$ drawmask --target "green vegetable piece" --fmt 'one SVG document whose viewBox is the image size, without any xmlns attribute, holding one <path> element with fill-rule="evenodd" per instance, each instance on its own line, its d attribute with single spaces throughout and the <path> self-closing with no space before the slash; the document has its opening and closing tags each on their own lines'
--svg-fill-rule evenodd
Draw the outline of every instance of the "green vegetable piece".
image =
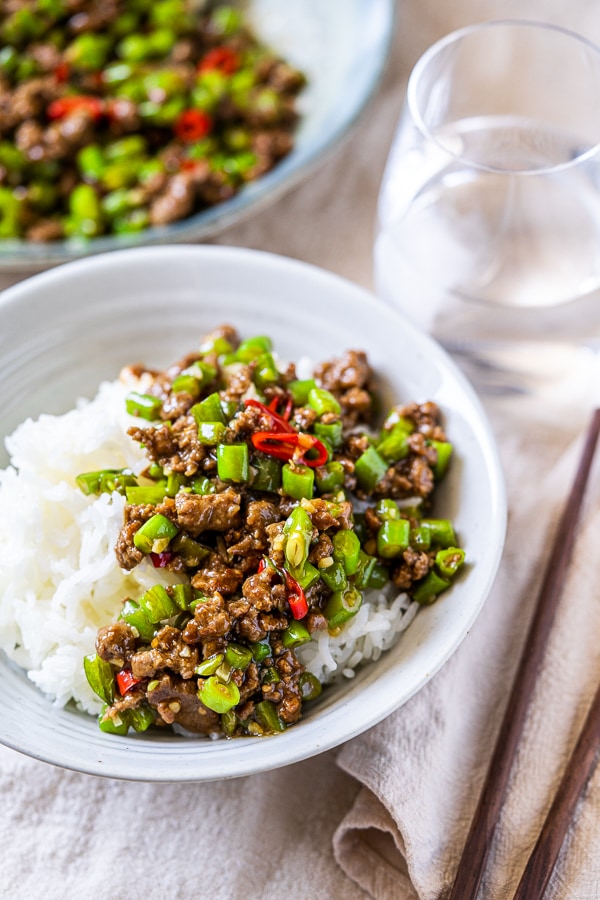
<svg viewBox="0 0 600 900">
<path fill-rule="evenodd" d="M 74 188 L 69 196 L 69 210 L 74 221 L 81 232 L 88 236 L 93 236 L 101 232 L 102 222 L 102 213 L 99 198 L 94 188 L 88 184 L 81 183 Z"/>
<path fill-rule="evenodd" d="M 166 489 L 166 485 L 164 484 L 138 486 L 136 485 L 126 488 L 126 498 L 128 504 L 137 505 L 143 505 L 148 504 L 157 505 L 163 501 L 167 494 Z"/>
<path fill-rule="evenodd" d="M 148 421 L 153 421 L 159 418 L 162 405 L 160 398 L 151 395 L 132 392 L 126 398 L 126 411 L 131 415 L 142 418 Z"/>
<path fill-rule="evenodd" d="M 397 520 L 401 518 L 399 509 L 397 504 L 394 500 L 387 498 L 381 500 L 376 504 L 375 511 L 379 518 L 384 521 Z"/>
<path fill-rule="evenodd" d="M 409 541 L 410 546 L 417 550 L 426 551 L 431 547 L 431 531 L 426 527 L 420 525 L 410 529 Z"/>
<path fill-rule="evenodd" d="M 371 492 L 386 474 L 388 468 L 388 464 L 373 446 L 369 446 L 356 461 L 355 466 L 355 473 L 360 487 L 367 492 Z"/>
<path fill-rule="evenodd" d="M 431 605 L 443 591 L 450 587 L 451 581 L 438 574 L 432 569 L 417 585 L 412 592 L 412 599 L 423 605 Z"/>
<path fill-rule="evenodd" d="M 152 55 L 152 49 L 146 36 L 139 34 L 127 34 L 118 44 L 116 48 L 116 52 L 119 57 L 127 61 L 132 63 L 144 61 Z"/>
<path fill-rule="evenodd" d="M 377 533 L 377 551 L 378 555 L 386 559 L 394 558 L 400 556 L 407 548 L 409 543 L 410 529 L 410 524 L 408 520 L 404 519 L 390 519 L 383 522 Z"/>
<path fill-rule="evenodd" d="M 199 348 L 199 353 L 204 354 L 213 353 L 219 356 L 233 352 L 233 347 L 228 340 L 220 336 L 214 336 L 210 335 L 204 339 Z"/>
<path fill-rule="evenodd" d="M 414 429 L 414 425 L 407 420 L 401 419 L 389 430 L 383 431 L 380 440 L 377 445 L 377 450 L 382 457 L 389 463 L 394 463 L 404 458 L 408 455 L 409 449 L 408 438 Z"/>
<path fill-rule="evenodd" d="M 252 643 L 249 645 L 254 659 L 256 663 L 260 663 L 270 656 L 272 651 L 268 639 L 265 639 L 261 641 Z"/>
<path fill-rule="evenodd" d="M 232 709 L 221 715 L 221 726 L 224 733 L 228 738 L 233 736 L 238 723 L 238 718 Z"/>
<path fill-rule="evenodd" d="M 223 37 L 227 37 L 235 34 L 243 28 L 243 17 L 240 11 L 232 6 L 219 6 L 211 13 L 211 31 L 214 33 Z"/>
<path fill-rule="evenodd" d="M 64 55 L 67 62 L 74 67 L 87 71 L 99 71 L 104 65 L 107 59 L 111 44 L 111 40 L 108 35 L 100 34 L 89 31 L 77 35 L 65 51 Z"/>
<path fill-rule="evenodd" d="M 278 671 L 273 665 L 262 672 L 261 679 L 261 683 L 266 684 L 270 684 L 279 683 L 281 679 Z"/>
<path fill-rule="evenodd" d="M 253 655 L 251 649 L 232 642 L 227 645 L 225 652 L 225 660 L 233 669 L 245 670 L 252 660 Z"/>
<path fill-rule="evenodd" d="M 187 485 L 187 478 L 182 474 L 174 472 L 170 472 L 167 477 L 166 484 L 166 493 L 168 497 L 174 498 L 181 488 Z"/>
<path fill-rule="evenodd" d="M 183 532 L 178 533 L 171 542 L 170 547 L 172 550 L 181 556 L 186 566 L 192 567 L 196 566 L 211 553 L 210 549 L 204 546 Z"/>
<path fill-rule="evenodd" d="M 325 584 L 333 591 L 338 591 L 345 590 L 347 586 L 347 576 L 342 562 L 336 561 L 331 565 L 319 570 L 320 575 Z"/>
<path fill-rule="evenodd" d="M 267 336 L 256 336 L 243 341 L 240 345 L 236 353 L 237 360 L 241 362 L 247 363 L 263 355 L 271 352 L 272 348 L 272 340 Z"/>
<path fill-rule="evenodd" d="M 157 513 L 145 522 L 134 535 L 133 540 L 136 547 L 144 553 L 161 553 L 166 549 L 171 539 L 177 535 L 179 529 L 167 518 L 161 514 Z"/>
<path fill-rule="evenodd" d="M 147 151 L 147 140 L 141 135 L 129 135 L 125 137 L 107 144 L 104 150 L 107 161 L 129 160 L 136 155 L 144 155 Z"/>
<path fill-rule="evenodd" d="M 387 568 L 377 560 L 370 573 L 367 587 L 378 589 L 383 588 L 389 579 L 389 574 Z"/>
<path fill-rule="evenodd" d="M 315 475 L 314 470 L 306 466 L 297 465 L 293 466 L 286 462 L 282 469 L 282 488 L 285 494 L 297 500 L 306 499 L 311 499 L 313 495 L 314 483 Z"/>
<path fill-rule="evenodd" d="M 334 493 L 344 486 L 345 474 L 342 464 L 336 460 L 332 460 L 316 470 L 315 478 L 318 491 L 321 493 Z"/>
<path fill-rule="evenodd" d="M 154 636 L 155 631 L 154 624 L 150 622 L 144 610 L 139 604 L 132 600 L 128 599 L 123 604 L 119 618 L 135 628 L 138 632 L 141 639 L 145 641 L 151 641 Z"/>
<path fill-rule="evenodd" d="M 124 494 L 133 486 L 137 484 L 136 479 L 129 470 L 123 469 L 106 469 L 93 472 L 82 473 L 76 477 L 76 484 L 85 495 L 117 492 Z"/>
<path fill-rule="evenodd" d="M 240 695 L 238 686 L 234 681 L 224 682 L 214 675 L 207 678 L 201 685 L 198 691 L 198 697 L 206 707 L 218 713 L 226 713 L 240 702 Z"/>
<path fill-rule="evenodd" d="M 282 464 L 277 460 L 262 454 L 257 454 L 252 461 L 252 467 L 250 484 L 252 489 L 262 491 L 275 492 L 281 487 L 282 477 Z"/>
<path fill-rule="evenodd" d="M 329 423 L 316 422 L 314 426 L 314 432 L 317 437 L 323 441 L 327 441 L 333 449 L 337 450 L 341 449 L 343 442 L 343 428 L 341 420 Z"/>
<path fill-rule="evenodd" d="M 185 393 L 196 399 L 200 396 L 201 390 L 200 382 L 194 376 L 182 374 L 176 377 L 175 377 L 172 383 L 172 390 L 177 393 Z"/>
<path fill-rule="evenodd" d="M 341 529 L 333 535 L 333 544 L 334 548 L 333 555 L 335 561 L 341 562 L 344 568 L 346 575 L 350 576 L 355 574 L 358 568 L 359 562 L 359 556 L 361 548 L 359 539 L 355 533 L 348 529 Z"/>
<path fill-rule="evenodd" d="M 241 444 L 219 444 L 217 447 L 217 470 L 219 478 L 223 481 L 229 481 L 237 483 L 246 483 L 249 479 L 249 453 L 247 443 Z"/>
<path fill-rule="evenodd" d="M 446 519 L 422 519 L 420 524 L 422 528 L 428 529 L 431 537 L 431 545 L 441 547 L 452 547 L 457 545 L 456 537 L 452 523 Z"/>
<path fill-rule="evenodd" d="M 103 83 L 111 86 L 118 85 L 128 80 L 132 75 L 134 70 L 133 70 L 132 66 L 126 63 L 112 63 L 104 68 L 102 74 L 102 79 Z"/>
<path fill-rule="evenodd" d="M 301 569 L 307 560 L 313 533 L 313 525 L 310 517 L 302 506 L 297 506 L 288 517 L 284 525 L 283 532 L 286 538 L 285 547 L 285 557 L 290 566 L 294 569 Z"/>
<path fill-rule="evenodd" d="M 324 614 L 328 620 L 329 630 L 332 631 L 340 627 L 356 615 L 362 604 L 362 593 L 354 587 L 349 587 L 347 590 L 334 592 L 327 602 L 324 610 Z"/>
<path fill-rule="evenodd" d="M 332 393 L 322 388 L 314 387 L 309 391 L 308 398 L 308 403 L 315 411 L 317 415 L 321 416 L 326 413 L 341 414 L 341 409 L 340 404 Z"/>
<path fill-rule="evenodd" d="M 96 654 L 92 654 L 84 657 L 84 670 L 88 683 L 95 694 L 107 704 L 113 703 L 114 697 L 114 671 L 110 664 Z"/>
<path fill-rule="evenodd" d="M 0 238 L 13 238 L 19 236 L 21 229 L 21 217 L 22 203 L 13 193 L 10 189 L 0 186 Z"/>
<path fill-rule="evenodd" d="M 301 645 L 307 643 L 311 640 L 311 635 L 306 626 L 299 621 L 292 621 L 283 632 L 282 637 L 282 641 L 287 650 Z"/>
<path fill-rule="evenodd" d="M 453 452 L 453 445 L 449 442 L 444 442 L 432 440 L 431 443 L 437 452 L 437 460 L 433 468 L 434 475 L 436 480 L 440 480 L 446 472 Z"/>
<path fill-rule="evenodd" d="M 226 426 L 219 422 L 203 422 L 198 424 L 198 439 L 202 444 L 211 445 L 216 445 L 224 439 L 226 432 Z"/>
<path fill-rule="evenodd" d="M 99 728 L 102 732 L 123 736 L 127 734 L 129 729 L 129 724 L 128 717 L 123 713 L 111 717 L 107 714 L 109 709 L 109 705 L 104 705 L 98 719 Z"/>
<path fill-rule="evenodd" d="M 210 656 L 198 664 L 195 669 L 195 674 L 199 676 L 205 677 L 213 675 L 222 664 L 224 660 L 224 653 L 215 653 Z"/>
<path fill-rule="evenodd" d="M 205 423 L 217 423 L 226 424 L 225 419 L 218 392 L 214 392 L 200 402 L 191 407 L 190 412 L 193 416 L 198 424 Z"/>
<path fill-rule="evenodd" d="M 260 725 L 269 733 L 278 733 L 284 731 L 287 727 L 277 714 L 275 705 L 270 701 L 265 700 L 257 703 L 255 707 L 255 712 L 256 718 Z"/>
<path fill-rule="evenodd" d="M 152 32 L 147 36 L 150 54 L 155 57 L 163 57 L 170 53 L 176 43 L 177 37 L 176 33 L 172 29 L 166 28 L 161 28 Z"/>
<path fill-rule="evenodd" d="M 309 672 L 303 672 L 298 679 L 298 684 L 300 688 L 302 699 L 303 701 L 308 702 L 317 699 L 321 694 L 323 689 L 321 683 L 315 675 Z"/>
<path fill-rule="evenodd" d="M 263 389 L 270 384 L 275 384 L 279 381 L 280 375 L 273 357 L 270 353 L 265 353 L 256 358 L 255 367 L 253 373 L 253 378 L 254 382 L 259 389 Z"/>
<path fill-rule="evenodd" d="M 304 566 L 300 569 L 294 569 L 286 563 L 286 568 L 300 585 L 302 589 L 306 591 L 311 586 L 319 579 L 320 573 L 318 569 L 309 562 L 305 562 Z"/>
<path fill-rule="evenodd" d="M 307 379 L 303 380 L 296 380 L 292 381 L 288 384 L 287 389 L 291 396 L 295 406 L 305 406 L 308 402 L 309 394 L 311 390 L 317 387 L 316 382 L 312 379 Z"/>
<path fill-rule="evenodd" d="M 171 594 L 172 598 L 179 608 L 184 611 L 188 610 L 193 599 L 193 591 L 192 586 L 186 583 L 176 584 L 171 587 Z"/>
<path fill-rule="evenodd" d="M 449 547 L 440 550 L 436 553 L 435 564 L 440 574 L 446 578 L 453 578 L 463 564 L 465 559 L 465 550 L 455 547 Z"/>
<path fill-rule="evenodd" d="M 137 733 L 142 733 L 147 731 L 149 727 L 155 723 L 156 719 L 155 713 L 150 709 L 146 707 L 139 707 L 128 710 L 128 717 L 131 725 Z"/>
<path fill-rule="evenodd" d="M 194 494 L 204 495 L 216 493 L 216 485 L 208 477 L 201 476 L 193 481 L 191 487 Z"/>
<path fill-rule="evenodd" d="M 140 606 L 144 611 L 149 621 L 155 624 L 171 617 L 177 614 L 178 610 L 176 603 L 172 600 L 164 586 L 157 584 L 146 591 L 142 596 L 139 601 Z"/>
<path fill-rule="evenodd" d="M 105 168 L 105 161 L 103 152 L 99 144 L 89 144 L 84 147 L 78 152 L 76 157 L 78 169 L 84 178 L 91 182 L 96 182 L 100 180 Z"/>
</svg>

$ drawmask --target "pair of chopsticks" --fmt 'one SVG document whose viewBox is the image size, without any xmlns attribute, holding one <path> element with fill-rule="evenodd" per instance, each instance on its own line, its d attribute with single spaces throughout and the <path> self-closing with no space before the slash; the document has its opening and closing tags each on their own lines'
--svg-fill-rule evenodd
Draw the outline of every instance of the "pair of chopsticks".
<svg viewBox="0 0 600 900">
<path fill-rule="evenodd" d="M 475 900 L 482 880 L 495 828 L 500 813 L 517 747 L 523 733 L 527 712 L 553 623 L 574 544 L 577 525 L 600 431 L 600 409 L 596 409 L 589 425 L 575 478 L 558 526 L 532 619 L 491 762 L 450 895 L 447 900 Z M 541 900 L 547 885 L 580 796 L 593 772 L 597 748 L 600 744 L 600 687 L 593 701 L 581 733 L 539 837 L 519 884 L 513 900 Z"/>
</svg>

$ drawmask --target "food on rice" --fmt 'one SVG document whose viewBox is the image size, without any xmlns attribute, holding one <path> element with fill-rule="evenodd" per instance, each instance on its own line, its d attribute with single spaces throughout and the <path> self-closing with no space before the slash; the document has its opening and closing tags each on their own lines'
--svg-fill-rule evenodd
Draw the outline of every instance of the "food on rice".
<svg viewBox="0 0 600 900">
<path fill-rule="evenodd" d="M 434 492 L 450 461 L 452 448 L 444 432 L 440 410 L 432 401 L 395 407 L 376 431 L 372 370 L 364 353 L 352 350 L 317 366 L 311 377 L 299 378 L 294 364 L 279 364 L 268 336 L 240 340 L 234 329 L 224 325 L 202 339 L 199 349 L 161 373 L 139 365 L 125 369 L 119 382 L 102 385 L 96 398 L 65 415 L 25 422 L 7 442 L 13 465 L 0 474 L 1 533 L 6 551 L 0 563 L 0 644 L 41 689 L 63 704 L 71 697 L 88 712 L 99 712 L 100 729 L 121 735 L 155 726 L 228 737 L 279 733 L 300 719 L 304 704 L 318 698 L 324 685 L 340 677 L 353 677 L 357 665 L 380 656 L 412 621 L 420 605 L 431 603 L 450 586 L 464 559 L 450 521 L 431 517 Z"/>
</svg>

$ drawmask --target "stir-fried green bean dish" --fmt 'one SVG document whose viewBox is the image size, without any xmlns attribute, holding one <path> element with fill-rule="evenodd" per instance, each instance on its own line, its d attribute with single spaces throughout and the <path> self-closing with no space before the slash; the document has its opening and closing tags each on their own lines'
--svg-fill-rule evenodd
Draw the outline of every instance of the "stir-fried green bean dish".
<svg viewBox="0 0 600 900">
<path fill-rule="evenodd" d="M 268 336 L 240 340 L 233 328 L 224 325 L 202 339 L 198 350 L 160 373 L 137 366 L 126 370 L 135 387 L 126 398 L 127 411 L 140 419 L 127 432 L 143 449 L 142 471 L 108 470 L 81 473 L 76 481 L 85 495 L 117 491 L 126 497 L 124 520 L 115 548 L 120 567 L 128 571 L 144 562 L 157 572 L 156 583 L 140 596 L 124 598 L 119 620 L 99 629 L 95 653 L 84 659 L 88 683 L 105 703 L 99 718 L 101 730 L 118 734 L 174 725 L 191 732 L 232 736 L 280 733 L 300 718 L 304 704 L 315 700 L 323 689 L 318 677 L 301 663 L 302 647 L 320 636 L 341 637 L 373 592 L 393 597 L 403 592 L 412 603 L 429 605 L 451 585 L 464 560 L 451 521 L 433 516 L 434 490 L 451 463 L 452 447 L 446 437 L 439 408 L 432 402 L 413 402 L 393 408 L 378 428 L 373 375 L 365 353 L 351 350 L 316 367 L 309 378 L 298 378 L 295 365 L 279 363 Z"/>
<path fill-rule="evenodd" d="M 305 82 L 304 75 L 256 39 L 241 9 L 220 2 L 196 3 L 191 0 L 0 0 L 0 238 L 43 242 L 65 238 L 86 239 L 106 234 L 130 233 L 179 220 L 232 197 L 243 185 L 268 171 L 291 150 L 297 118 L 296 99 Z"/>
</svg>

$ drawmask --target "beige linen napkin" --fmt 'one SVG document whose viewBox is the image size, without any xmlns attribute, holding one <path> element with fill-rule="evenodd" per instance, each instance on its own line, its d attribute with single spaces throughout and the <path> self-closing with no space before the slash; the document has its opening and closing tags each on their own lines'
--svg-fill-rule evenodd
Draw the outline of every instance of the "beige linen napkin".
<svg viewBox="0 0 600 900">
<path fill-rule="evenodd" d="M 555 523 L 573 478 L 581 443 L 580 437 L 564 452 L 560 451 L 575 420 L 554 414 L 554 422 L 566 424 L 566 430 L 524 418 L 518 420 L 491 406 L 507 479 L 509 518 L 506 549 L 495 586 L 477 622 L 457 652 L 426 688 L 386 721 L 342 748 L 337 763 L 363 786 L 334 836 L 334 855 L 346 873 L 378 900 L 418 898 L 425 900 L 444 897 L 451 886 L 488 765 L 532 611 Z M 512 897 L 600 678 L 600 583 L 598 579 L 598 537 L 600 526 L 600 460 L 593 470 L 572 565 L 512 776 L 481 893 L 482 900 L 501 900 Z M 600 767 L 591 780 L 561 854 L 547 895 L 548 899 L 593 900 L 600 897 Z"/>
</svg>

